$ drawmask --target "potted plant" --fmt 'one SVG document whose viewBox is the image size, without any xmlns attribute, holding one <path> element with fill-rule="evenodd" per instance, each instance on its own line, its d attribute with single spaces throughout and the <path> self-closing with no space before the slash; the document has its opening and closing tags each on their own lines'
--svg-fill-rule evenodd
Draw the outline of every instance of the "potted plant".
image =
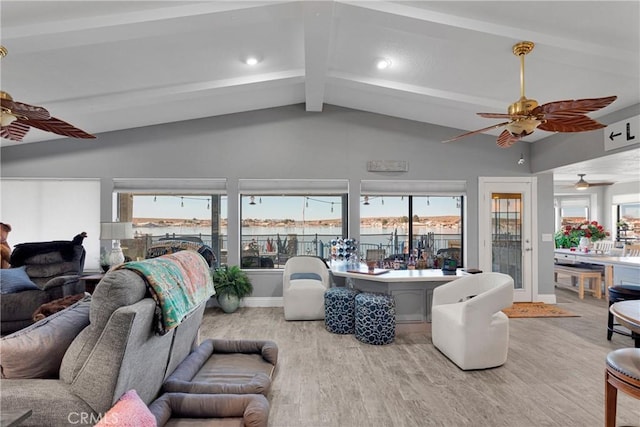
<svg viewBox="0 0 640 427">
<path fill-rule="evenodd" d="M 239 307 L 241 299 L 252 293 L 253 289 L 251 282 L 247 274 L 237 266 L 224 266 L 216 268 L 213 272 L 212 277 L 218 303 L 225 313 L 232 313 Z"/>
<path fill-rule="evenodd" d="M 556 247 L 575 247 L 581 245 L 581 238 L 584 238 L 582 245 L 588 245 L 589 242 L 593 242 L 604 239 L 610 236 L 609 232 L 605 231 L 603 226 L 596 221 L 585 221 L 579 224 L 569 225 L 564 226 L 561 230 L 557 231 L 554 236 L 556 244 Z"/>
</svg>

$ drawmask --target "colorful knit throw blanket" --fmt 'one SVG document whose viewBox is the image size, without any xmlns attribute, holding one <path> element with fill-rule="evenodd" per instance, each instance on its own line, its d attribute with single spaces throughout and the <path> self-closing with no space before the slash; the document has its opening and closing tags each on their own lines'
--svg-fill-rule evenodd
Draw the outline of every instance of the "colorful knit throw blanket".
<svg viewBox="0 0 640 427">
<path fill-rule="evenodd" d="M 194 251 L 186 250 L 156 258 L 122 264 L 119 268 L 135 271 L 144 279 L 150 292 L 156 303 L 156 332 L 161 335 L 165 334 L 180 324 L 185 317 L 202 303 L 207 301 L 215 292 L 211 275 L 207 263 L 203 257 Z"/>
</svg>

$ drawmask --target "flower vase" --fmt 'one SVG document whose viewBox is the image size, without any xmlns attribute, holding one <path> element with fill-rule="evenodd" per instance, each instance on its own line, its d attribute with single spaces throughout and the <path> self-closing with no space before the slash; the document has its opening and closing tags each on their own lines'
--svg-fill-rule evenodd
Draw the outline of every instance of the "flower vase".
<svg viewBox="0 0 640 427">
<path fill-rule="evenodd" d="M 590 241 L 589 238 L 583 236 L 583 237 L 580 238 L 578 248 L 579 251 L 584 251 L 588 250 L 590 245 Z"/>
</svg>

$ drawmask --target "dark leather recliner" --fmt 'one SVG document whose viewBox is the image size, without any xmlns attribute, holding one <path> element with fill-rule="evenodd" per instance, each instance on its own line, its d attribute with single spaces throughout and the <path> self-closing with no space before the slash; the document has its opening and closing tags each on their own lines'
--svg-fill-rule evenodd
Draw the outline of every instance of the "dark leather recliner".
<svg viewBox="0 0 640 427">
<path fill-rule="evenodd" d="M 33 323 L 32 316 L 37 309 L 43 304 L 67 296 L 84 292 L 83 286 L 79 279 L 83 271 L 86 253 L 82 243 L 83 236 L 79 235 L 72 241 L 58 241 L 27 243 L 19 244 L 14 247 L 10 260 L 12 268 L 24 266 L 27 274 L 30 278 L 40 289 L 4 294 L 0 300 L 0 331 L 2 335 L 9 334 L 24 328 Z"/>
</svg>

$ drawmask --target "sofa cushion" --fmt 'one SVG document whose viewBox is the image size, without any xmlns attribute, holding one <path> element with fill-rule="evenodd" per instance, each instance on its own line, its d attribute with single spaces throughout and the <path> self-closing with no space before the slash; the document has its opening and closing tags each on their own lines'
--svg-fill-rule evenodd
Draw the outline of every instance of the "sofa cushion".
<svg viewBox="0 0 640 427">
<path fill-rule="evenodd" d="M 19 268 L 1 269 L 0 272 L 0 292 L 3 294 L 15 293 L 28 290 L 38 290 L 40 289 L 30 278 L 27 274 L 24 266 Z"/>
<path fill-rule="evenodd" d="M 60 379 L 67 383 L 71 383 L 89 358 L 94 347 L 102 335 L 105 327 L 116 310 L 122 307 L 129 306 L 138 302 L 144 298 L 146 291 L 146 287 L 141 277 L 132 271 L 122 270 L 108 272 L 96 287 L 92 295 L 92 301 L 90 311 L 90 324 L 71 345 L 62 362 L 60 373 Z"/>
<path fill-rule="evenodd" d="M 124 427 L 151 427 L 157 425 L 155 416 L 151 413 L 149 409 L 140 398 L 135 390 L 129 390 L 121 396 L 114 406 L 106 412 L 95 426 L 98 427 L 111 427 L 115 426 Z"/>
<path fill-rule="evenodd" d="M 4 337 L 0 341 L 0 369 L 2 378 L 57 378 L 63 356 L 71 343 L 82 329 L 89 325 L 89 311 L 91 296 L 88 295 L 81 300 L 65 309 L 37 322 L 26 328 Z"/>
</svg>

